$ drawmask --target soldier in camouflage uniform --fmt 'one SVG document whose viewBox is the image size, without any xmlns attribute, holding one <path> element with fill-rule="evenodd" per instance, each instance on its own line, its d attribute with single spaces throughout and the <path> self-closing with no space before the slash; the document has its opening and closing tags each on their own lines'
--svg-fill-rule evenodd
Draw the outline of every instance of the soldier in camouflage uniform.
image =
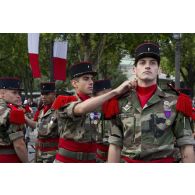
<svg viewBox="0 0 195 195">
<path fill-rule="evenodd" d="M 108 142 L 108 138 L 110 134 L 111 129 L 111 125 L 110 116 L 107 116 L 107 110 L 112 108 L 108 108 L 108 106 L 109 102 L 105 102 L 101 108 L 96 112 L 94 112 L 94 116 L 97 116 L 97 133 L 96 144 L 97 148 L 96 153 L 96 162 L 102 163 L 107 161 L 109 144 Z M 99 80 L 94 82 L 94 89 L 93 87 L 94 96 L 98 96 L 106 93 L 112 90 L 111 88 L 111 84 L 110 80 Z M 112 107 L 114 106 L 113 104 Z"/>
<path fill-rule="evenodd" d="M 95 162 L 96 158 L 95 157 L 96 147 L 95 143 L 96 137 L 96 127 L 95 120 L 91 117 L 90 113 L 86 115 L 81 114 L 76 114 L 73 110 L 76 105 L 88 99 L 92 95 L 93 89 L 93 76 L 96 75 L 96 72 L 92 70 L 92 64 L 87 62 L 83 62 L 72 66 L 70 70 L 71 78 L 72 78 L 71 83 L 74 88 L 76 92 L 75 96 L 65 96 L 65 102 L 70 102 L 58 109 L 57 113 L 58 124 L 60 136 L 59 144 L 59 148 L 58 152 L 56 156 L 55 162 L 62 162 L 66 163 L 73 162 L 77 163 L 79 162 L 83 163 L 87 162 Z M 71 102 L 68 98 L 72 98 Z"/>
<path fill-rule="evenodd" d="M 18 105 L 19 105 L 21 101 L 20 90 L 21 90 L 20 86 L 21 82 L 18 78 L 0 78 L 0 162 L 3 163 L 11 163 L 24 162 L 28 162 L 28 155 L 26 146 L 24 141 L 24 137 L 23 130 L 25 122 L 24 116 L 24 112 L 22 110 L 18 109 Z"/>
<path fill-rule="evenodd" d="M 33 120 L 37 122 L 33 122 L 28 119 L 28 125 L 34 128 L 36 127 L 38 132 L 38 134 L 36 146 L 36 162 L 39 163 L 51 163 L 54 161 L 57 149 L 58 149 L 58 143 L 59 139 L 57 123 L 54 113 L 54 111 L 51 107 L 51 106 L 55 99 L 55 83 L 51 82 L 49 83 L 41 83 L 40 87 L 41 89 L 41 99 L 43 103 L 43 104 L 42 108 L 37 111 L 36 115 L 37 117 Z"/>
<path fill-rule="evenodd" d="M 177 150 L 174 146 L 175 141 L 181 152 L 182 162 L 194 162 L 194 154 L 193 150 L 194 140 L 192 137 L 192 132 L 189 120 L 189 116 L 184 110 L 180 110 L 179 107 L 180 103 L 177 96 L 169 94 L 164 92 L 156 85 L 160 62 L 160 53 L 158 45 L 150 42 L 146 42 L 138 46 L 135 51 L 135 65 L 134 69 L 137 77 L 137 87 L 131 91 L 129 96 L 125 98 L 126 103 L 122 107 L 121 113 L 116 118 L 113 122 L 113 125 L 109 139 L 110 144 L 108 162 L 120 162 L 120 159 L 125 162 L 173 162 L 177 161 Z"/>
</svg>

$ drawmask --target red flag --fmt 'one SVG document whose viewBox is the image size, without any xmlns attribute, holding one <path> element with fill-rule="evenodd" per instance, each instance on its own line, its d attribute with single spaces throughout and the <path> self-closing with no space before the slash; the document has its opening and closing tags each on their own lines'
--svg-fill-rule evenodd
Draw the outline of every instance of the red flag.
<svg viewBox="0 0 195 195">
<path fill-rule="evenodd" d="M 53 61 L 54 69 L 53 67 L 54 73 L 54 80 L 64 80 L 65 82 L 66 78 L 66 71 L 67 55 L 67 41 L 56 41 L 54 42 L 53 55 Z"/>
<path fill-rule="evenodd" d="M 39 63 L 39 54 L 38 56 L 39 50 L 39 33 L 28 33 L 28 45 L 29 61 L 31 66 L 32 74 L 34 78 L 40 78 L 41 76 L 40 68 Z"/>
</svg>

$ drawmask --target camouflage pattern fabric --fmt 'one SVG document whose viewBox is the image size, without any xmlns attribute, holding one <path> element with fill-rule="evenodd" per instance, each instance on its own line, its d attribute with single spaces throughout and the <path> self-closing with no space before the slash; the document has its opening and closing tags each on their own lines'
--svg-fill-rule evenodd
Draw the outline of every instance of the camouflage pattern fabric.
<svg viewBox="0 0 195 195">
<path fill-rule="evenodd" d="M 76 141 L 85 143 L 88 142 L 95 142 L 96 140 L 96 125 L 97 127 L 96 121 L 91 117 L 91 113 L 89 113 L 85 115 L 79 117 L 75 117 L 73 113 L 73 109 L 75 105 L 81 102 L 81 101 L 78 96 L 78 101 L 74 102 L 72 102 L 61 108 L 57 111 L 58 126 L 60 135 L 60 138 L 68 139 Z"/>
<path fill-rule="evenodd" d="M 178 148 L 175 148 L 175 144 L 179 147 L 186 145 L 195 143 L 192 137 L 192 130 L 191 130 L 189 118 L 184 117 L 182 113 L 178 113 L 176 110 L 177 96 L 165 93 L 159 88 L 158 88 L 154 95 L 150 98 L 147 104 L 143 109 L 140 105 L 138 98 L 135 92 L 131 92 L 130 96 L 126 97 L 123 101 L 127 102 L 121 107 L 121 112 L 112 123 L 111 135 L 109 138 L 109 143 L 117 145 L 122 147 L 121 155 L 127 157 L 131 159 L 139 160 L 143 160 L 147 161 L 161 158 L 172 157 L 178 160 Z"/>
<path fill-rule="evenodd" d="M 36 127 L 38 132 L 38 139 L 36 145 L 36 162 L 41 163 L 51 163 L 54 161 L 57 149 L 58 143 L 58 137 L 59 139 L 58 130 L 57 121 L 54 114 L 54 110 L 50 109 L 44 114 L 43 108 L 39 114 L 37 125 Z"/>
<path fill-rule="evenodd" d="M 11 109 L 8 106 L 7 108 L 7 103 L 2 99 L 0 99 L 0 154 L 16 154 L 16 153 L 13 147 L 13 141 L 18 139 L 24 137 L 23 131 L 24 127 L 24 125 L 20 125 L 10 124 L 9 121 L 9 114 Z M 3 149 L 3 147 L 7 147 L 8 146 L 12 146 L 8 149 Z"/>
<path fill-rule="evenodd" d="M 102 163 L 107 161 L 108 153 L 108 145 L 109 147 L 108 139 L 110 135 L 111 131 L 111 121 L 109 120 L 104 119 L 104 114 L 101 112 L 95 112 L 100 115 L 100 120 L 97 121 L 97 137 L 96 135 L 97 151 L 96 160 L 98 163 Z"/>
</svg>

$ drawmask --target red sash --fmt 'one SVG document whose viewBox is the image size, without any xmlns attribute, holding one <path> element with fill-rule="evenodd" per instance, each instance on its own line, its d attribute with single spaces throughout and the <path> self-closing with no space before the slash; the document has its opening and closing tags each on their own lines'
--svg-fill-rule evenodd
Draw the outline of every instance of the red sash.
<svg viewBox="0 0 195 195">
<path fill-rule="evenodd" d="M 154 160 L 147 161 L 141 160 L 136 160 L 128 158 L 128 157 L 123 156 L 121 157 L 125 162 L 130 163 L 174 163 L 175 162 L 174 158 L 170 157 L 163 158 Z"/>
<path fill-rule="evenodd" d="M 0 154 L 0 163 L 21 163 L 21 161 L 17 155 L 18 154 Z M 0 152 L 1 150 L 1 149 L 5 151 L 7 149 L 13 149 L 15 151 L 13 146 L 0 146 Z"/>
<path fill-rule="evenodd" d="M 103 152 L 108 152 L 109 146 L 108 145 L 100 144 L 97 143 L 96 145 L 97 149 L 98 149 Z"/>
<path fill-rule="evenodd" d="M 96 144 L 97 150 L 102 151 L 100 152 L 106 154 L 104 156 L 99 153 L 96 151 L 96 157 L 104 161 L 107 161 L 108 153 L 109 146 L 108 145 L 100 144 L 96 143 L 98 144 Z"/>
<path fill-rule="evenodd" d="M 96 144 L 94 143 L 81 143 L 70 140 L 65 140 L 61 138 L 59 139 L 59 143 L 58 147 L 61 148 L 63 148 L 70 151 L 77 152 L 91 153 L 95 153 L 96 151 Z M 96 161 L 95 159 L 91 160 L 80 160 L 68 157 L 69 156 L 62 156 L 61 154 L 57 153 L 56 156 L 56 160 L 57 160 L 64 163 L 95 163 Z"/>
<path fill-rule="evenodd" d="M 96 144 L 94 143 L 81 143 L 70 140 L 65 140 L 61 138 L 59 140 L 59 148 L 63 148 L 71 151 L 78 152 L 95 153 L 96 151 Z"/>
<path fill-rule="evenodd" d="M 53 151 L 58 149 L 58 146 L 59 138 L 49 138 L 43 139 L 45 138 L 39 138 L 38 140 L 36 149 L 38 149 L 43 152 Z M 49 143 L 56 143 L 56 146 L 51 146 L 50 148 Z M 44 144 L 48 144 L 48 146 L 44 146 Z"/>
</svg>

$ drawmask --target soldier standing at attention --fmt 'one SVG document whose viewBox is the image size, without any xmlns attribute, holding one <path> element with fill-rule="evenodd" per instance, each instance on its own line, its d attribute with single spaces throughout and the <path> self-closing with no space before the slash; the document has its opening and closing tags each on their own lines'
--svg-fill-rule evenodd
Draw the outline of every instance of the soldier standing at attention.
<svg viewBox="0 0 195 195">
<path fill-rule="evenodd" d="M 110 119 L 117 114 L 118 114 L 119 110 L 118 102 L 116 98 L 112 98 L 112 99 L 104 103 L 100 109 L 96 112 L 93 112 L 93 118 L 96 118 L 95 123 L 97 123 L 97 131 L 96 148 L 97 146 L 96 155 L 96 162 L 98 162 L 102 163 L 107 161 L 109 144 L 108 142 L 108 138 L 110 134 L 111 128 L 111 123 Z M 111 85 L 111 81 L 107 79 L 105 80 L 99 80 L 94 82 L 94 89 L 93 87 L 94 96 L 98 96 L 106 93 L 112 90 Z"/>
<path fill-rule="evenodd" d="M 122 108 L 121 112 L 113 123 L 113 125 L 109 139 L 110 144 L 108 162 L 120 162 L 120 160 L 131 163 L 141 162 L 158 162 L 162 163 L 175 162 L 177 161 L 176 157 L 177 153 L 174 143 L 180 148 L 182 162 L 195 162 L 193 147 L 195 143 L 193 138 L 189 119 L 191 110 L 190 105 L 191 103 L 189 98 L 183 94 L 177 96 L 165 93 L 157 86 L 157 76 L 159 72 L 160 60 L 160 52 L 159 47 L 157 44 L 150 42 L 145 42 L 137 47 L 135 51 L 135 65 L 134 69 L 137 79 L 137 86 L 135 90 L 131 90 L 129 97 L 126 98 L 127 102 Z"/>
<path fill-rule="evenodd" d="M 25 163 L 28 162 L 28 156 L 27 149 L 25 144 L 23 131 L 25 122 L 24 113 L 22 110 L 18 109 L 18 105 L 20 105 L 21 99 L 20 93 L 21 89 L 20 85 L 22 84 L 18 78 L 0 78 L 0 162 L 3 163 L 17 163 L 21 162 Z"/>
<path fill-rule="evenodd" d="M 43 106 L 39 109 L 35 115 L 34 120 L 34 121 L 31 120 L 26 117 L 26 121 L 29 126 L 33 128 L 37 127 L 38 134 L 36 146 L 36 162 L 39 163 L 51 163 L 54 161 L 57 149 L 58 149 L 58 144 L 59 138 L 58 133 L 57 122 L 55 118 L 54 111 L 51 107 L 54 101 L 56 96 L 55 89 L 55 83 L 53 82 L 45 82 L 40 84 L 41 96 L 41 101 L 43 102 Z"/>
</svg>

